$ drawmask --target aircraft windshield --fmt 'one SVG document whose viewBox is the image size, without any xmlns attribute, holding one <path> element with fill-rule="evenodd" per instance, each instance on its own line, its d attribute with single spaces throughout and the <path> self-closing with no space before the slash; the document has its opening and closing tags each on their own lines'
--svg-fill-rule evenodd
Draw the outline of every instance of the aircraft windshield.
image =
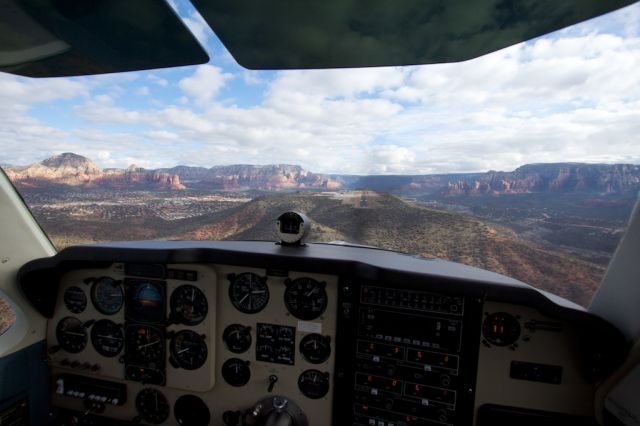
<svg viewBox="0 0 640 426">
<path fill-rule="evenodd" d="M 0 74 L 0 132 L 1 138 L 0 164 L 57 248 L 73 244 L 132 239 L 206 239 L 275 240 L 275 218 L 287 210 L 301 211 L 314 222 L 309 241 L 328 242 L 341 241 L 456 261 L 507 275 L 587 306 L 624 231 L 640 185 L 640 4 L 467 62 L 422 66 L 308 71 L 249 71 L 238 66 L 189 2 L 177 2 L 175 8 L 212 57 L 210 63 L 198 66 L 90 77 L 31 79 Z"/>
</svg>

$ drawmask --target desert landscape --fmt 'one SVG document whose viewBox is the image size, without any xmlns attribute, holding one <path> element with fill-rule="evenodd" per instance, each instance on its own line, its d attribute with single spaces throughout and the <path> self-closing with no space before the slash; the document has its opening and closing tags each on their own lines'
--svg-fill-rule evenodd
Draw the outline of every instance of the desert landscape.
<svg viewBox="0 0 640 426">
<path fill-rule="evenodd" d="M 208 169 L 179 166 L 171 169 L 145 170 L 133 166 L 126 169 L 100 169 L 90 160 L 68 152 L 31 166 L 5 167 L 5 171 L 57 248 L 75 244 L 134 239 L 172 239 L 195 240 L 210 239 L 275 240 L 274 219 L 286 210 L 302 211 L 314 222 L 309 241 L 326 242 L 339 241 L 373 246 L 428 258 L 439 258 L 463 263 L 507 275 L 567 298 L 583 306 L 587 305 L 623 232 L 640 188 L 640 167 L 632 165 L 601 165 L 565 164 L 524 166 L 512 172 L 493 172 L 469 174 L 411 176 L 355 176 L 314 174 L 298 166 L 284 165 L 255 166 L 251 165 L 217 166 Z"/>
</svg>

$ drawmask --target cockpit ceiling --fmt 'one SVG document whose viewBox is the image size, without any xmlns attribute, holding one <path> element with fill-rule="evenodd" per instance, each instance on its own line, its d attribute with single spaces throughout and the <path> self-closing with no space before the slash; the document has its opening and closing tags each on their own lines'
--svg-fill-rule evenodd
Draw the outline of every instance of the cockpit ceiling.
<svg viewBox="0 0 640 426">
<path fill-rule="evenodd" d="M 386 0 L 337 0 L 313 1 L 281 0 L 256 2 L 251 0 L 191 0 L 198 10 L 238 62 L 249 69 L 296 69 L 362 67 L 428 64 L 465 61 L 519 43 L 606 13 L 633 3 L 628 0 L 603 1 L 593 0 L 465 0 L 461 1 L 421 0 L 390 1 Z"/>
<path fill-rule="evenodd" d="M 149 0 L 18 0 L 0 0 L 0 71 L 31 77 L 56 77 L 100 74 L 190 65 L 208 62 L 210 58 L 171 7 L 165 1 Z"/>
<path fill-rule="evenodd" d="M 438 0 L 409 0 L 398 2 L 383 0 L 327 0 L 319 2 L 290 0 L 265 1 L 233 0 L 193 0 L 192 2 L 239 64 L 251 69 L 311 69 L 425 64 L 464 61 L 513 45 L 635 3 L 629 0 L 600 1 L 596 0 L 468 0 L 453 2 Z M 154 0 L 107 0 L 103 1 L 43 0 L 0 0 L 0 70 L 14 74 L 36 77 L 88 75 L 190 65 L 208 62 L 209 57 L 167 2 Z"/>
</svg>

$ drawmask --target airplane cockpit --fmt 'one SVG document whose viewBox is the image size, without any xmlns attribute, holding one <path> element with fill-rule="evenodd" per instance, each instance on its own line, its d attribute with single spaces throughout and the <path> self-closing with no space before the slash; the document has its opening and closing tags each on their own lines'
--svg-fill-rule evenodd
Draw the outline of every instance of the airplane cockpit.
<svg viewBox="0 0 640 426">
<path fill-rule="evenodd" d="M 637 425 L 640 414 L 638 366 L 638 257 L 640 238 L 640 210 L 636 210 L 599 289 L 588 309 L 509 277 L 462 264 L 350 244 L 311 243 L 305 238 L 314 221 L 294 210 L 270 219 L 274 241 L 130 241 L 75 245 L 56 251 L 5 175 L 0 174 L 0 296 L 8 301 L 17 321 L 0 338 L 0 425 L 97 425 L 354 426 Z M 612 10 L 631 2 L 538 2 L 523 4 L 482 1 L 483 8 L 514 9 L 480 31 L 475 18 L 452 17 L 457 7 L 432 1 L 454 26 L 448 33 L 439 25 L 407 22 L 400 36 L 389 29 L 402 27 L 382 0 L 368 6 L 355 1 L 346 12 L 338 0 L 303 6 L 291 1 L 263 3 L 196 0 L 192 2 L 241 64 L 257 69 L 328 68 L 462 61 Z M 207 62 L 206 53 L 164 1 L 127 2 L 17 1 L 0 1 L 8 14 L 1 18 L 0 47 L 0 68 L 6 72 L 35 77 L 126 71 Z M 316 43 L 303 44 L 305 31 L 321 31 L 351 42 L 331 51 L 319 35 Z M 371 47 L 371 29 L 380 31 L 379 48 Z M 415 11 L 420 1 L 388 6 Z M 340 32 L 342 18 L 359 38 Z M 16 35 L 30 32 L 34 38 L 28 41 Z M 30 50 L 23 46 L 35 40 L 38 47 Z"/>
</svg>

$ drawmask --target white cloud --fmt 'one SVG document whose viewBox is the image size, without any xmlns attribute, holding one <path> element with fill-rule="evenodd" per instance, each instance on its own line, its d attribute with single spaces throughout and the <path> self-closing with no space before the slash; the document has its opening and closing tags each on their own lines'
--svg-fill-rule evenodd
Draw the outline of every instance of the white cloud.
<svg viewBox="0 0 640 426">
<path fill-rule="evenodd" d="M 149 74 L 147 77 L 148 80 L 156 84 L 161 87 L 166 87 L 168 84 L 168 80 L 165 79 L 160 77 L 153 74 Z"/>
<path fill-rule="evenodd" d="M 211 101 L 217 94 L 220 89 L 225 85 L 227 81 L 233 78 L 232 74 L 223 72 L 222 69 L 211 65 L 199 65 L 192 76 L 180 80 L 179 86 L 186 95 L 196 99 L 200 103 L 205 104 Z"/>
<path fill-rule="evenodd" d="M 21 103 L 0 105 L 0 136 L 5 141 L 15 137 L 16 143 L 3 142 L 15 156 L 0 159 L 0 163 L 15 158 L 43 158 L 18 145 L 34 146 L 45 151 L 53 147 L 92 153 L 105 164 L 124 166 L 142 157 L 149 167 L 189 164 L 206 166 L 236 163 L 296 163 L 316 172 L 362 173 L 419 173 L 508 170 L 525 163 L 563 161 L 616 162 L 640 162 L 640 39 L 637 34 L 598 33 L 592 24 L 587 31 L 569 31 L 516 46 L 471 61 L 422 67 L 280 72 L 270 79 L 270 74 L 239 70 L 232 74 L 210 64 L 192 68 L 191 75 L 176 82 L 175 73 L 154 72 L 141 81 L 129 82 L 114 77 L 101 84 L 99 79 L 61 81 L 37 88 L 24 80 L 0 80 L 0 96 L 10 100 L 30 99 Z M 73 115 L 87 121 L 88 127 L 73 131 L 62 130 L 52 121 L 43 122 L 27 116 L 31 104 L 75 97 L 86 102 L 72 109 Z M 153 84 L 145 110 L 129 104 L 126 95 Z M 219 103 L 218 98 L 234 75 L 242 91 L 229 102 Z M 640 4 L 633 13 L 625 12 L 626 28 L 633 28 L 632 14 L 640 12 Z M 114 87 L 133 89 L 118 92 Z"/>
<path fill-rule="evenodd" d="M 407 148 L 394 145 L 384 145 L 380 146 L 375 146 L 369 149 L 365 154 L 363 159 L 364 161 L 363 170 L 368 174 L 395 174 L 412 173 L 415 168 L 415 163 L 416 157 L 415 152 Z"/>
<path fill-rule="evenodd" d="M 261 77 L 261 71 L 246 70 L 242 72 L 242 77 L 245 84 L 250 85 L 255 85 L 262 84 L 266 81 Z"/>
<path fill-rule="evenodd" d="M 142 96 L 146 96 L 149 95 L 150 91 L 148 87 L 146 86 L 142 86 L 137 89 L 136 88 L 135 94 Z"/>
<path fill-rule="evenodd" d="M 89 93 L 89 88 L 85 81 L 76 79 L 76 80 L 62 78 L 50 79 L 28 79 L 16 77 L 8 74 L 0 73 L 0 98 L 5 104 L 12 103 L 19 105 L 30 105 L 62 99 L 70 99 L 81 96 L 85 96 Z"/>
<path fill-rule="evenodd" d="M 309 70 L 280 72 L 272 84 L 268 96 L 274 98 L 296 96 L 301 94 L 324 98 L 349 97 L 365 94 L 372 94 L 382 89 L 387 89 L 400 86 L 407 72 L 400 68 L 364 68 L 359 69 Z"/>
</svg>

